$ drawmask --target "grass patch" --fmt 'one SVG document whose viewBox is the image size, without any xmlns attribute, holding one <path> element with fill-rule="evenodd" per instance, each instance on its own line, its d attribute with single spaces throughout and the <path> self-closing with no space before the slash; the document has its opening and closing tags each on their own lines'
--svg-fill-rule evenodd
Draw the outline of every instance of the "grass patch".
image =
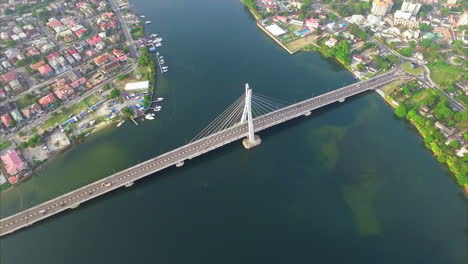
<svg viewBox="0 0 468 264">
<path fill-rule="evenodd" d="M 448 86 L 458 82 L 463 76 L 464 72 L 462 69 L 453 66 L 444 62 L 436 62 L 428 64 L 428 66 L 431 72 L 430 73 L 431 79 L 438 84 L 444 86 Z"/>
<path fill-rule="evenodd" d="M 8 189 L 12 186 L 9 182 L 7 182 L 1 185 L 0 186 L 0 192 L 4 191 Z"/>
<path fill-rule="evenodd" d="M 394 90 L 398 88 L 403 82 L 402 80 L 397 80 L 388 84 L 381 88 L 381 89 L 386 97 L 390 95 L 394 92 Z"/>
<path fill-rule="evenodd" d="M 417 75 L 419 75 L 423 73 L 423 68 L 421 67 L 417 67 L 415 68 L 411 62 L 406 62 L 402 64 L 401 63 L 401 68 L 406 72 L 410 74 Z"/>
<path fill-rule="evenodd" d="M 312 44 L 314 44 L 313 37 L 314 36 L 309 36 L 302 38 L 298 39 L 284 45 L 290 50 L 290 51 L 294 53 Z"/>
<path fill-rule="evenodd" d="M 7 148 L 12 145 L 12 142 L 11 141 L 7 141 L 0 144 L 0 151 L 1 151 Z"/>
<path fill-rule="evenodd" d="M 46 121 L 45 122 L 42 127 L 44 129 L 48 129 L 59 125 L 69 119 L 71 114 L 75 115 L 87 109 L 88 107 L 84 102 L 80 102 L 75 104 L 68 108 L 64 107 L 60 110 L 60 112 L 61 113 L 55 112 L 59 114 L 50 118 Z"/>
<path fill-rule="evenodd" d="M 88 106 L 89 106 L 89 107 L 94 105 L 100 101 L 101 99 L 100 95 L 97 93 L 95 93 L 91 95 L 83 100 L 84 103 Z"/>
<path fill-rule="evenodd" d="M 420 102 L 426 98 L 431 95 L 431 91 L 427 89 L 422 89 L 417 92 L 410 98 L 409 97 L 408 103 L 411 104 L 416 104 Z"/>
</svg>

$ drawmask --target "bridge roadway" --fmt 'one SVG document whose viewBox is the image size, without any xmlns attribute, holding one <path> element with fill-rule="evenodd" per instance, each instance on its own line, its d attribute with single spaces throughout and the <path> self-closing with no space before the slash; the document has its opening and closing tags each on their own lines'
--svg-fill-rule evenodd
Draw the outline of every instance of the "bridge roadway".
<svg viewBox="0 0 468 264">
<path fill-rule="evenodd" d="M 174 165 L 181 166 L 183 162 L 245 137 L 248 130 L 247 123 L 242 123 L 178 148 L 92 183 L 36 206 L 0 220 L 0 236 L 8 234 L 70 208 L 75 208 L 84 202 L 123 186 L 130 186 L 137 180 Z M 253 119 L 256 133 L 257 132 L 300 116 L 309 114 L 316 109 L 364 92 L 406 76 L 408 76 L 399 71 L 393 71 L 368 80 L 353 84 L 344 87 L 300 102 Z"/>
</svg>

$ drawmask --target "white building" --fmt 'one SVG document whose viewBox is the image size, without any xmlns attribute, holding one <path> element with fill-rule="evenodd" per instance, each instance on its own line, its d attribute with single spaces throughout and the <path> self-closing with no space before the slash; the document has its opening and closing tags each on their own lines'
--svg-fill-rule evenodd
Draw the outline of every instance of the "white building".
<svg viewBox="0 0 468 264">
<path fill-rule="evenodd" d="M 137 82 L 127 83 L 125 86 L 125 91 L 148 91 L 149 89 L 149 81 L 139 81 L 141 82 Z"/>
<path fill-rule="evenodd" d="M 416 16 L 421 6 L 422 5 L 420 0 L 404 0 L 400 10 L 403 12 L 411 13 L 411 15 Z"/>
<path fill-rule="evenodd" d="M 376 16 L 384 16 L 389 13 L 393 5 L 393 1 L 391 0 L 374 0 L 372 4 L 371 13 Z"/>
<path fill-rule="evenodd" d="M 404 12 L 400 10 L 397 10 L 394 15 L 393 26 L 400 26 L 406 28 L 418 28 L 419 26 L 419 22 L 416 18 L 416 17 L 411 14 L 413 13 L 408 12 Z"/>
</svg>

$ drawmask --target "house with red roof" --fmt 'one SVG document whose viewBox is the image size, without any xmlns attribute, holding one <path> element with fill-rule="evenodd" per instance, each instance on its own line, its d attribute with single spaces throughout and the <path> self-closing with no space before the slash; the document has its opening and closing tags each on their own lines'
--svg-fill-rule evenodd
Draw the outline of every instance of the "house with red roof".
<svg viewBox="0 0 468 264">
<path fill-rule="evenodd" d="M 33 47 L 29 47 L 31 48 L 27 48 L 26 51 L 26 55 L 29 57 L 37 55 L 40 55 L 40 51 L 37 48 Z"/>
<path fill-rule="evenodd" d="M 18 79 L 18 73 L 11 71 L 1 76 L 2 81 L 6 83 L 9 83 L 10 82 Z"/>
<path fill-rule="evenodd" d="M 53 70 L 49 64 L 45 64 L 37 68 L 38 72 L 44 77 L 48 77 L 52 75 L 53 74 Z"/>
<path fill-rule="evenodd" d="M 85 28 L 81 28 L 83 29 L 80 29 L 76 31 L 75 32 L 75 33 L 79 39 L 80 38 L 87 32 L 87 29 Z"/>
<path fill-rule="evenodd" d="M 110 56 L 106 53 L 93 59 L 93 62 L 98 66 L 100 66 L 104 64 L 108 61 L 109 57 Z"/>
<path fill-rule="evenodd" d="M 26 168 L 26 164 L 21 158 L 16 150 L 11 150 L 1 156 L 0 157 L 0 158 L 7 173 L 11 175 L 15 175 Z M 12 180 L 15 182 L 17 181 Z"/>
<path fill-rule="evenodd" d="M 53 88 L 53 91 L 58 98 L 62 99 L 62 100 L 67 98 L 74 94 L 74 90 L 70 85 L 66 84 L 65 85 L 57 86 Z"/>
<path fill-rule="evenodd" d="M 97 53 L 97 52 L 91 49 L 89 50 L 88 50 L 85 52 L 86 56 L 91 57 L 95 56 Z"/>
<path fill-rule="evenodd" d="M 97 43 L 102 42 L 102 38 L 98 35 L 96 35 L 87 40 L 85 41 L 91 46 L 95 46 Z"/>
<path fill-rule="evenodd" d="M 11 116 L 7 113 L 5 114 L 1 116 L 0 115 L 0 119 L 2 122 L 6 127 L 10 127 L 12 124 L 12 120 Z"/>
<path fill-rule="evenodd" d="M 59 52 L 53 52 L 46 56 L 46 58 L 49 62 L 59 57 L 60 57 L 60 56 Z"/>
<path fill-rule="evenodd" d="M 56 100 L 56 98 L 52 92 L 46 95 L 47 96 L 41 97 L 38 101 L 38 103 L 43 106 L 47 106 L 55 102 Z"/>
</svg>

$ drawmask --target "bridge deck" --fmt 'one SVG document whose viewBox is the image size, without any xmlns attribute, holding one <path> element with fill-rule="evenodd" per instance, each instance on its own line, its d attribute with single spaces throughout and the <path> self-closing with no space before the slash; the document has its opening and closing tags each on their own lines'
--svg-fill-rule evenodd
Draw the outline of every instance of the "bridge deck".
<svg viewBox="0 0 468 264">
<path fill-rule="evenodd" d="M 74 208 L 82 203 L 87 201 L 142 178 L 189 159 L 193 158 L 242 138 L 246 136 L 248 128 L 246 123 L 243 123 L 178 148 L 97 181 L 31 208 L 23 211 L 11 216 L 0 220 L 0 236 L 7 234 L 70 208 Z M 256 118 L 254 120 L 254 127 L 256 132 L 261 131 L 278 124 L 292 119 L 324 106 L 347 98 L 360 93 L 367 91 L 405 76 L 405 75 L 397 71 L 393 71 L 365 81 L 349 85 L 344 87 L 300 102 Z"/>
</svg>

